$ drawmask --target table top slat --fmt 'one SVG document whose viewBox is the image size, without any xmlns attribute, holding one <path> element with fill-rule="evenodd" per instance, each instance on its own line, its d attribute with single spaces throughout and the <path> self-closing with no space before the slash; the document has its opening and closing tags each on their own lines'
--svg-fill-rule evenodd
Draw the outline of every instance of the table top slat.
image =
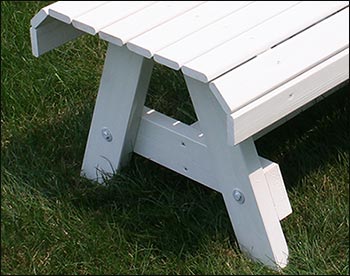
<svg viewBox="0 0 350 276">
<path fill-rule="evenodd" d="M 55 3 L 51 4 L 42 8 L 31 20 L 30 23 L 31 23 L 31 27 L 36 28 L 46 19 L 49 14 L 49 8 Z"/>
<path fill-rule="evenodd" d="M 114 1 L 98 7 L 78 17 L 71 21 L 74 27 L 90 34 L 94 35 L 104 28 L 144 8 L 153 4 L 157 3 L 157 1 Z"/>
<path fill-rule="evenodd" d="M 301 2 L 299 1 L 257 1 L 208 26 L 161 50 L 155 53 L 154 60 L 173 69 L 177 70 L 181 68 L 183 64 L 235 37 L 262 23 L 270 18 Z"/>
<path fill-rule="evenodd" d="M 147 58 L 151 58 L 155 52 L 163 48 L 208 25 L 213 23 L 230 14 L 244 7 L 253 2 L 254 1 L 209 1 L 161 25 L 131 40 L 127 43 L 127 47 L 132 51 L 137 53 Z"/>
<path fill-rule="evenodd" d="M 109 2 L 107 1 L 85 1 L 83 4 L 82 1 L 59 1 L 52 4 L 49 9 L 49 15 L 65 23 L 70 24 L 74 18 L 75 18 L 87 12 L 107 3 Z"/>
<path fill-rule="evenodd" d="M 343 50 L 349 48 L 349 8 L 347 8 L 315 25 L 288 40 L 274 48 L 260 55 L 254 59 L 220 77 L 209 84 L 210 88 L 216 96 L 227 113 L 232 113 L 272 90 L 324 61 Z"/>
<path fill-rule="evenodd" d="M 119 46 L 123 45 L 131 39 L 148 31 L 184 13 L 206 2 L 204 1 L 162 1 L 145 8 L 107 27 L 102 29 L 99 33 L 100 38 L 108 41 Z"/>
<path fill-rule="evenodd" d="M 303 30 L 332 14 L 347 6 L 349 1 L 325 1 L 317 3 L 310 1 L 304 1 L 304 2 L 291 8 L 235 38 L 221 45 L 185 64 L 182 68 L 184 74 L 204 82 L 208 82 L 261 53 L 269 49 L 273 46 Z"/>
</svg>

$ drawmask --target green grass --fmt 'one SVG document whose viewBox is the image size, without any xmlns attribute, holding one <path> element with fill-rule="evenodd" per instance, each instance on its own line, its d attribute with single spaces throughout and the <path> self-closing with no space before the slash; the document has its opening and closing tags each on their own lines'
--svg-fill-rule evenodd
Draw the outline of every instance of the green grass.
<svg viewBox="0 0 350 276">
<path fill-rule="evenodd" d="M 349 85 L 346 86 L 257 141 L 257 147 L 260 154 L 280 164 L 294 212 L 282 222 L 290 251 L 290 264 L 281 272 L 275 272 L 249 260 L 238 251 L 234 235 L 221 195 L 138 156 L 134 155 L 129 165 L 104 186 L 97 185 L 79 176 L 84 150 L 107 45 L 96 37 L 84 36 L 38 58 L 32 57 L 29 34 L 30 18 L 49 2 L 1 2 L 1 274 L 247 274 L 251 275 L 272 274 L 349 274 Z M 147 104 L 188 123 L 195 119 L 182 77 L 179 73 L 156 65 L 152 79 Z"/>
</svg>

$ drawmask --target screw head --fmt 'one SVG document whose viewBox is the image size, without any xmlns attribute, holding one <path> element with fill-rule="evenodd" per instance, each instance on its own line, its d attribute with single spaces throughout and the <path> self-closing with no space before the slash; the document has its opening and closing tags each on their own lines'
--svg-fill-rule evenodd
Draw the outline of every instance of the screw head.
<svg viewBox="0 0 350 276">
<path fill-rule="evenodd" d="M 237 189 L 236 188 L 233 192 L 233 196 L 236 201 L 241 204 L 243 204 L 245 200 L 243 193 Z"/>
<path fill-rule="evenodd" d="M 101 130 L 102 135 L 105 140 L 109 142 L 111 142 L 113 138 L 111 133 L 109 129 L 107 127 L 103 127 Z"/>
</svg>

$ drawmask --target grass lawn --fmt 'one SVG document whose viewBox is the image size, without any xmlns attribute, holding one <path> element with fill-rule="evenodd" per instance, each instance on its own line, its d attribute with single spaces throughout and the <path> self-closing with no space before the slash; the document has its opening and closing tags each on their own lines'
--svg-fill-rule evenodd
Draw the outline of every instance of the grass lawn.
<svg viewBox="0 0 350 276">
<path fill-rule="evenodd" d="M 32 56 L 29 32 L 30 20 L 47 2 L 1 2 L 1 274 L 225 274 L 259 275 L 264 274 L 308 274 L 349 275 L 349 84 L 288 122 L 256 141 L 259 154 L 280 164 L 293 210 L 292 214 L 281 222 L 290 249 L 290 263 L 282 272 L 276 272 L 252 262 L 239 252 L 234 235 L 221 195 L 135 154 L 129 165 L 104 186 L 97 185 L 79 176 L 83 156 L 107 44 L 92 36 L 84 36 L 38 58 Z M 181 73 L 156 65 L 152 77 L 147 104 L 185 122 L 191 122 L 195 118 Z"/>
</svg>

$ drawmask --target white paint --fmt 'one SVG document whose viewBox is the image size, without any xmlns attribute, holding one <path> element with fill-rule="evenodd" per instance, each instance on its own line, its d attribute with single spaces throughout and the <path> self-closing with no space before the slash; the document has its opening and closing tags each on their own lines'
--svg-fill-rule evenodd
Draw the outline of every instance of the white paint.
<svg viewBox="0 0 350 276">
<path fill-rule="evenodd" d="M 266 21 L 241 35 L 222 44 L 208 52 L 185 64 L 181 69 L 184 74 L 203 82 L 208 82 L 261 53 L 269 49 L 273 46 L 283 41 L 323 19 L 348 5 L 349 1 L 325 1 L 319 2 L 309 1 L 305 1 L 300 4 L 293 7 Z"/>
<path fill-rule="evenodd" d="M 143 107 L 150 78 L 153 62 L 131 52 L 125 47 L 119 47 L 112 44 L 109 44 L 102 77 L 94 111 L 87 143 L 82 168 L 82 174 L 87 178 L 103 182 L 103 176 L 107 177 L 112 174 L 127 162 L 133 150 L 140 119 L 142 115 Z M 111 142 L 106 141 L 101 133 L 102 128 L 107 128 L 110 132 L 113 138 Z"/>
<path fill-rule="evenodd" d="M 268 19 L 279 14 L 280 13 L 298 3 L 298 1 L 257 1 L 249 5 L 200 30 L 161 50 L 154 55 L 154 60 L 175 70 L 180 69 L 183 64 L 212 49 L 225 42 L 245 32 Z"/>
<path fill-rule="evenodd" d="M 327 97 L 340 89 L 345 86 L 347 82 L 345 81 L 340 83 L 340 84 L 335 86 L 329 90 L 306 104 L 303 105 L 299 108 L 293 111 L 287 115 L 281 118 L 275 122 L 255 133 L 253 136 L 254 141 L 258 140 L 260 138 L 271 131 L 285 123 L 303 111 L 307 110 L 308 108 L 321 101 Z"/>
<path fill-rule="evenodd" d="M 36 28 L 46 19 L 49 13 L 49 9 L 52 4 L 47 6 L 46 6 L 41 9 L 31 20 L 30 23 L 31 23 L 31 27 Z"/>
<path fill-rule="evenodd" d="M 213 165 L 205 143 L 205 138 L 201 131 L 193 127 L 184 124 L 160 113 L 145 107 L 140 124 L 134 149 L 134 152 L 142 156 L 206 186 L 220 192 Z M 259 157 L 260 162 L 265 176 L 278 218 L 281 220 L 290 214 L 292 211 L 281 173 L 278 164 L 272 162 L 264 158 Z"/>
<path fill-rule="evenodd" d="M 78 37 L 84 33 L 76 29 L 70 25 L 68 25 L 50 17 L 47 17 L 40 25 L 35 28 L 33 27 L 30 28 L 30 33 L 32 50 L 33 56 L 37 57 L 65 43 Z"/>
<path fill-rule="evenodd" d="M 288 249 L 270 191 L 269 185 L 265 176 L 252 139 L 249 139 L 236 146 L 230 146 L 227 142 L 227 132 L 226 123 L 228 115 L 224 112 L 209 89 L 208 85 L 184 76 L 199 120 L 201 129 L 205 136 L 210 158 L 214 167 L 219 184 L 219 188 L 223 195 L 225 202 L 240 248 L 250 256 L 275 269 L 286 266 L 288 258 Z M 244 194 L 245 200 L 244 204 L 240 204 L 234 200 L 232 194 L 235 189 L 239 190 Z"/>
<path fill-rule="evenodd" d="M 142 9 L 157 2 L 155 1 L 114 1 L 98 7 L 78 17 L 72 21 L 73 26 L 90 34 L 94 35 L 104 28 L 120 20 L 125 18 Z"/>
<path fill-rule="evenodd" d="M 82 174 L 88 178 L 102 182 L 127 162 L 133 151 L 162 165 L 222 193 L 240 248 L 252 257 L 275 269 L 286 266 L 288 259 L 288 249 L 279 220 L 291 213 L 291 208 L 278 165 L 258 156 L 253 141 L 253 135 L 260 133 L 285 120 L 349 77 L 349 8 L 345 9 L 289 39 L 269 51 L 269 48 L 348 4 L 343 1 L 318 2 L 318 9 L 312 9 L 314 4 L 308 1 L 263 1 L 251 3 L 245 1 L 227 2 L 184 1 L 138 2 L 61 1 L 43 8 L 31 21 L 31 38 L 33 54 L 38 56 L 82 34 L 77 28 L 91 34 L 99 33 L 101 38 L 110 42 L 83 161 Z M 191 127 L 155 111 L 143 108 L 153 63 L 141 56 L 153 57 L 159 62 L 175 69 L 184 68 L 185 78 L 199 121 Z M 243 204 L 235 201 L 232 193 L 236 188 L 243 193 L 245 200 Z M 235 66 L 258 54 L 258 57 L 232 70 Z"/>
<path fill-rule="evenodd" d="M 340 53 L 283 85 L 235 112 L 231 114 L 232 119 L 233 137 L 227 139 L 232 139 L 231 143 L 237 144 L 264 129 L 275 122 L 285 117 L 292 112 L 301 108 L 308 103 L 349 78 L 349 48 Z"/>
<path fill-rule="evenodd" d="M 176 120 L 155 111 L 148 113 L 151 109 L 145 108 L 143 112 L 143 116 L 139 128 L 134 150 L 137 153 L 147 158 L 202 184 L 214 190 L 218 190 L 218 186 L 210 159 L 208 155 L 203 135 L 200 137 L 201 132 Z"/>
<path fill-rule="evenodd" d="M 210 83 L 210 87 L 226 112 L 229 114 L 236 111 L 274 89 L 299 75 L 343 50 L 347 48 L 349 44 L 349 7 L 310 28 L 268 51 L 247 63 L 231 71 Z"/>
<path fill-rule="evenodd" d="M 209 1 L 189 11 L 143 34 L 132 39 L 127 43 L 127 47 L 132 51 L 148 58 L 151 58 L 155 52 L 179 40 L 204 27 L 205 27 L 251 3 L 251 1 Z"/>
<path fill-rule="evenodd" d="M 281 220 L 288 216 L 288 215 L 292 213 L 292 209 L 289 200 L 287 192 L 284 183 L 278 164 L 272 162 L 264 158 L 260 158 L 261 165 L 263 168 L 264 172 L 268 185 L 269 189 L 278 218 Z"/>
<path fill-rule="evenodd" d="M 49 6 L 49 15 L 65 23 L 70 24 L 74 18 L 75 18 L 89 11 L 94 9 L 99 6 L 106 4 L 109 1 L 83 1 L 85 2 L 79 1 L 59 1 Z"/>
<path fill-rule="evenodd" d="M 99 33 L 100 38 L 108 41 L 119 46 L 123 45 L 131 39 L 148 31 L 174 18 L 195 7 L 204 3 L 204 1 L 161 1 L 157 3 L 147 7 L 107 27 L 102 29 Z"/>
</svg>

